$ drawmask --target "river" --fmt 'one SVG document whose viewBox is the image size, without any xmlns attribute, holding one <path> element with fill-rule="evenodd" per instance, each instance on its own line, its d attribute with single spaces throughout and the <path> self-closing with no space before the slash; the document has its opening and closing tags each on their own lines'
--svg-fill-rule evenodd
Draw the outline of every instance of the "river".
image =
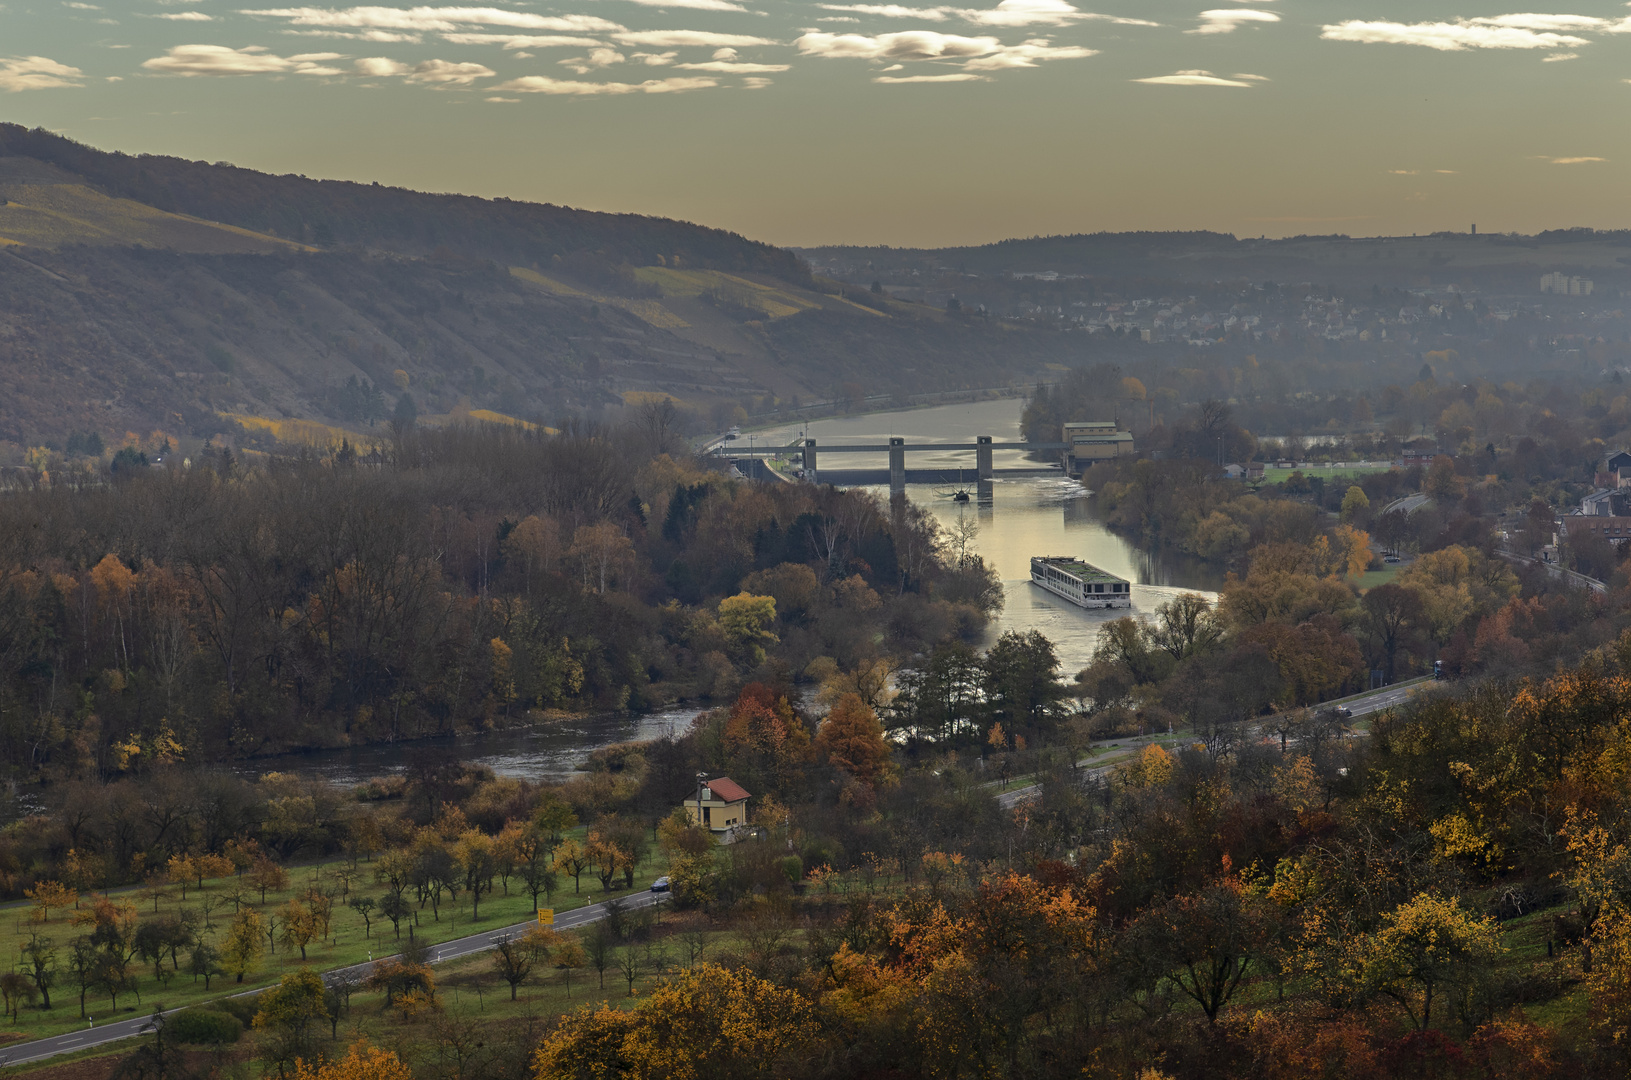
<svg viewBox="0 0 1631 1080">
<path fill-rule="evenodd" d="M 956 503 L 931 486 L 908 485 L 908 497 L 928 507 L 948 529 L 963 515 L 975 516 L 978 528 L 973 546 L 1001 576 L 1007 603 L 988 630 L 986 645 L 1008 630 L 1039 630 L 1054 642 L 1067 678 L 1089 663 L 1100 625 L 1125 612 L 1081 610 L 1030 584 L 1029 560 L 1034 554 L 1072 555 L 1133 581 L 1133 611 L 1146 614 L 1179 592 L 1196 591 L 1212 596 L 1221 584 L 1221 573 L 1195 560 L 1142 551 L 1106 529 L 1097 516 L 1093 499 L 1080 485 L 1061 477 L 996 480 L 990 504 Z M 462 759 L 490 767 L 498 774 L 536 781 L 566 777 L 595 750 L 619 742 L 650 739 L 685 729 L 699 710 L 693 706 L 635 717 L 601 716 L 415 744 L 377 745 L 285 755 L 243 763 L 239 770 L 249 776 L 274 769 L 349 784 L 404 769 L 416 746 L 443 746 Z M 1018 440 L 1022 401 L 1010 399 L 826 420 L 756 432 L 743 438 L 784 445 L 805 430 L 821 444 L 885 442 L 889 436 L 903 436 L 910 442 L 972 442 L 977 435 L 992 435 L 998 442 Z M 966 466 L 973 476 L 973 452 L 923 453 L 910 457 L 911 467 Z M 885 455 L 844 454 L 842 465 L 857 468 L 886 468 Z M 1012 451 L 995 454 L 997 469 L 1027 466 L 1022 454 Z"/>
</svg>

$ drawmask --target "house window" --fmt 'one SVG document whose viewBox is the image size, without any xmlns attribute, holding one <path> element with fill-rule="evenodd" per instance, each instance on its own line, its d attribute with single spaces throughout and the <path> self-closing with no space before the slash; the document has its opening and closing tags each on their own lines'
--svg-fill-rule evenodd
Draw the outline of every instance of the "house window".
<svg viewBox="0 0 1631 1080">
<path fill-rule="evenodd" d="M 704 805 L 703 810 L 703 825 L 711 825 L 711 814 L 712 808 Z"/>
</svg>

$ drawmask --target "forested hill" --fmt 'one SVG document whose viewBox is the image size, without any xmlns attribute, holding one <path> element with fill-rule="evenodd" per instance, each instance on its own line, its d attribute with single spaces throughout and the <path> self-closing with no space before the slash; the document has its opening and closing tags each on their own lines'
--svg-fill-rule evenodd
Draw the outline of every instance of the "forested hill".
<svg viewBox="0 0 1631 1080">
<path fill-rule="evenodd" d="M 1053 331 L 1035 333 L 812 276 L 796 254 L 730 233 L 669 219 L 259 173 L 233 166 L 99 151 L 44 131 L 0 124 L 0 467 L 49 464 L 51 454 L 101 445 L 105 457 L 137 436 L 158 448 L 216 436 L 248 449 L 375 440 L 383 422 L 405 407 L 428 424 L 459 417 L 556 422 L 664 394 L 679 400 L 688 430 L 800 402 L 987 387 L 1035 378 L 1082 352 L 1081 343 Z"/>
<path fill-rule="evenodd" d="M 445 194 L 430 194 L 379 185 L 261 173 L 224 163 L 213 164 L 157 155 L 131 155 L 98 150 L 43 130 L 0 123 L 0 157 L 24 157 L 48 163 L 83 178 L 109 195 L 130 199 L 167 212 L 189 215 L 323 247 L 350 245 L 411 255 L 428 255 L 439 250 L 521 266 L 589 251 L 615 264 L 652 265 L 677 262 L 683 266 L 767 273 L 794 283 L 807 284 L 810 277 L 799 259 L 789 252 L 721 230 L 645 215 L 600 213 L 553 205 Z"/>
</svg>

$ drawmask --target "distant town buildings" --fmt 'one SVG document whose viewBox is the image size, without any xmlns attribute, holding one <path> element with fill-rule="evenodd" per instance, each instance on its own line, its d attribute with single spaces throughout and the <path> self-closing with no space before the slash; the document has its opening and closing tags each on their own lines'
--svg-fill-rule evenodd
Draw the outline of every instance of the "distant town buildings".
<svg viewBox="0 0 1631 1080">
<path fill-rule="evenodd" d="M 1595 285 L 1592 280 L 1577 276 L 1571 277 L 1561 272 L 1556 272 L 1540 277 L 1540 291 L 1544 294 L 1549 293 L 1557 295 L 1582 296 L 1591 296 Z"/>
</svg>

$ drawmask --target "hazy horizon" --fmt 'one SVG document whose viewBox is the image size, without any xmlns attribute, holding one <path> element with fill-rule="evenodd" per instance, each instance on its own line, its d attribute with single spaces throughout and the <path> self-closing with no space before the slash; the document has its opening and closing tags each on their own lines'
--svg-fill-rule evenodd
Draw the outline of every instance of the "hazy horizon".
<svg viewBox="0 0 1631 1080">
<path fill-rule="evenodd" d="M 1601 2 L 1547 15 L 1385 4 L 1382 12 L 1333 2 L 1075 7 L 1063 0 L 1006 0 L 993 7 L 757 3 L 750 0 L 589 0 L 575 4 L 242 8 L 210 0 L 141 0 L 128 8 L 80 2 L 0 8 L 9 57 L 0 57 L 0 113 L 103 148 L 237 163 L 255 169 L 682 218 L 783 245 L 960 246 L 1017 237 L 1105 231 L 1209 229 L 1244 236 L 1518 231 L 1627 225 L 1625 130 L 1603 120 L 1628 86 L 1631 11 Z"/>
</svg>

